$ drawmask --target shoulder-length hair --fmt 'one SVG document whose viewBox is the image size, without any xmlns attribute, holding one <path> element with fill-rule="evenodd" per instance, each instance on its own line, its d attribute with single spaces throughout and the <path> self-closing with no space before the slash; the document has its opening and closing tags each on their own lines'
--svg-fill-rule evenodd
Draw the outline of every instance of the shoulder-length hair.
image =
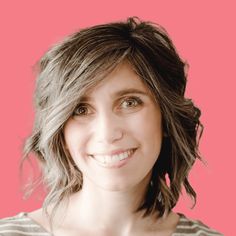
<svg viewBox="0 0 236 236">
<path fill-rule="evenodd" d="M 71 194 L 80 190 L 83 182 L 83 177 L 81 172 L 66 149 L 63 134 L 63 127 L 72 114 L 83 95 L 91 88 L 95 86 L 117 67 L 120 63 L 125 61 L 129 63 L 134 71 L 147 86 L 153 94 L 161 109 L 164 134 L 160 155 L 153 168 L 150 184 L 147 188 L 146 194 L 137 211 L 144 210 L 146 216 L 156 212 L 161 216 L 172 209 L 177 203 L 183 186 L 188 194 L 196 201 L 196 194 L 189 182 L 188 175 L 196 159 L 201 159 L 198 149 L 199 142 L 203 129 L 202 125 L 199 119 L 201 113 L 191 100 L 184 96 L 186 84 L 186 63 L 182 61 L 166 31 L 160 26 L 154 23 L 141 21 L 137 17 L 133 17 L 124 22 L 117 22 L 99 25 L 83 29 L 69 36 L 46 52 L 38 64 L 35 97 L 35 106 L 36 110 L 34 128 L 31 136 L 26 140 L 23 160 L 29 159 L 29 154 L 33 152 L 42 165 L 42 181 L 49 189 L 43 205 L 45 210 L 52 202 L 56 209 L 62 200 L 67 199 Z"/>
</svg>

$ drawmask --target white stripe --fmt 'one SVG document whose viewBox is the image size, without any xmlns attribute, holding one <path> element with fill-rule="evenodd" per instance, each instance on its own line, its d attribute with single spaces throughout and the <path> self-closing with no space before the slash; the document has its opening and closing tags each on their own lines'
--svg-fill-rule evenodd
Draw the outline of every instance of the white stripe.
<svg viewBox="0 0 236 236">
<path fill-rule="evenodd" d="M 175 233 L 171 236 L 178 236 L 189 235 L 196 236 L 200 236 L 201 233 L 206 233 L 206 232 L 202 230 L 198 230 L 200 231 L 197 231 L 197 233 L 189 232 L 190 233 L 185 232 L 187 233 Z M 213 232 L 207 232 L 207 236 L 213 236 L 218 235 L 223 236 L 223 235 L 216 232 L 215 233 Z"/>
<path fill-rule="evenodd" d="M 16 233 L 26 235 L 40 235 L 38 236 L 43 235 L 48 235 L 46 236 L 52 235 L 50 233 L 38 232 L 28 232 L 16 230 L 2 230 L 4 231 L 0 231 L 0 233 Z"/>
<path fill-rule="evenodd" d="M 216 235 L 220 235 L 222 236 L 224 235 L 217 233 L 219 232 L 207 232 L 207 233 L 209 236 L 214 235 L 212 236 Z M 196 234 L 198 235 L 203 232 L 205 232 L 201 230 Z"/>
<path fill-rule="evenodd" d="M 198 221 L 190 220 L 186 218 L 181 217 L 179 220 L 181 222 L 189 222 L 190 221 L 195 223 L 196 222 Z"/>
<path fill-rule="evenodd" d="M 0 222 L 6 222 L 4 221 L 10 222 L 20 221 L 19 222 L 31 221 L 31 219 L 27 218 L 14 218 L 16 219 L 10 218 L 3 218 L 5 219 L 1 219 Z"/>
<path fill-rule="evenodd" d="M 190 226 L 188 225 L 184 226 L 180 225 L 177 226 L 178 229 L 193 229 L 198 227 L 199 228 L 209 231 L 214 231 L 214 230 L 204 226 L 197 224 L 195 224 Z"/>
<path fill-rule="evenodd" d="M 5 223 L 7 224 L 0 225 L 0 229 L 2 227 L 6 227 L 10 226 L 11 228 L 11 226 L 16 227 L 27 227 L 36 228 L 40 228 L 40 226 L 35 224 L 36 225 L 31 224 L 25 225 L 27 224 L 22 225 L 24 224 L 20 224 L 12 223 L 13 224 L 9 223 Z"/>
<path fill-rule="evenodd" d="M 212 236 L 217 235 L 221 235 L 216 232 L 207 232 L 208 236 L 214 235 Z M 204 233 L 205 232 L 201 230 L 197 232 L 197 235 L 200 235 L 200 233 Z"/>
</svg>

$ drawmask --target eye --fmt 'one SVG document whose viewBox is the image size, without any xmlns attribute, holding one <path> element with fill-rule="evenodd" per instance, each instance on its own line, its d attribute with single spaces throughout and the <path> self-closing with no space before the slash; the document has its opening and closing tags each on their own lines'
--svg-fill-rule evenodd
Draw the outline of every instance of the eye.
<svg viewBox="0 0 236 236">
<path fill-rule="evenodd" d="M 126 98 L 122 101 L 121 106 L 121 107 L 126 108 L 134 108 L 144 103 L 142 101 L 139 97 L 129 97 L 127 98 Z"/>
<path fill-rule="evenodd" d="M 82 116 L 89 115 L 89 112 L 88 105 L 84 104 L 81 104 L 77 106 L 73 113 L 73 116 Z"/>
</svg>

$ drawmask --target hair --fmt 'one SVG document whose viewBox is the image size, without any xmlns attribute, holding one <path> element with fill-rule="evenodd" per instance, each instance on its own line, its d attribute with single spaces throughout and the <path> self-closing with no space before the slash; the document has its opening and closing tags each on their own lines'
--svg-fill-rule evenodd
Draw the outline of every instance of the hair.
<svg viewBox="0 0 236 236">
<path fill-rule="evenodd" d="M 60 202 L 81 189 L 83 182 L 83 175 L 75 163 L 65 147 L 65 141 L 63 135 L 63 129 L 65 124 L 72 115 L 82 96 L 90 89 L 94 87 L 118 66 L 122 62 L 129 63 L 134 71 L 146 85 L 152 93 L 160 106 L 164 133 L 160 155 L 153 168 L 151 179 L 143 200 L 136 212 L 144 210 L 146 216 L 156 212 L 161 216 L 168 212 L 175 206 L 184 187 L 188 195 L 196 202 L 196 193 L 189 183 L 188 175 L 196 159 L 201 159 L 198 148 L 203 129 L 200 119 L 201 111 L 194 105 L 192 100 L 184 96 L 187 76 L 186 69 L 187 64 L 179 56 L 170 38 L 164 28 L 154 23 L 143 21 L 136 17 L 132 17 L 123 22 L 114 22 L 106 24 L 97 25 L 83 29 L 67 37 L 63 41 L 50 48 L 37 64 L 37 76 L 35 96 L 35 121 L 32 133 L 25 141 L 23 161 L 28 160 L 31 152 L 41 164 L 42 173 L 40 181 L 47 186 L 48 191 L 42 209 L 46 209 L 50 204 L 54 204 L 54 211 L 59 206 Z"/>
</svg>

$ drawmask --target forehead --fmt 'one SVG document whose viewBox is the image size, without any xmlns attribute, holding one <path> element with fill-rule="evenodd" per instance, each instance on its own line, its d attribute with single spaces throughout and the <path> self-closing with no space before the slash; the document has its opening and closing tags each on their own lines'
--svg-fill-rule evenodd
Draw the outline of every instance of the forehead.
<svg viewBox="0 0 236 236">
<path fill-rule="evenodd" d="M 107 76 L 98 84 L 94 87 L 85 93 L 87 94 L 80 99 L 84 100 L 88 100 L 91 99 L 98 94 L 100 94 L 106 96 L 121 96 L 128 93 L 140 93 L 140 94 L 152 96 L 150 89 L 144 83 L 140 77 L 135 73 L 131 66 L 127 63 L 123 63 L 119 65 Z"/>
</svg>

